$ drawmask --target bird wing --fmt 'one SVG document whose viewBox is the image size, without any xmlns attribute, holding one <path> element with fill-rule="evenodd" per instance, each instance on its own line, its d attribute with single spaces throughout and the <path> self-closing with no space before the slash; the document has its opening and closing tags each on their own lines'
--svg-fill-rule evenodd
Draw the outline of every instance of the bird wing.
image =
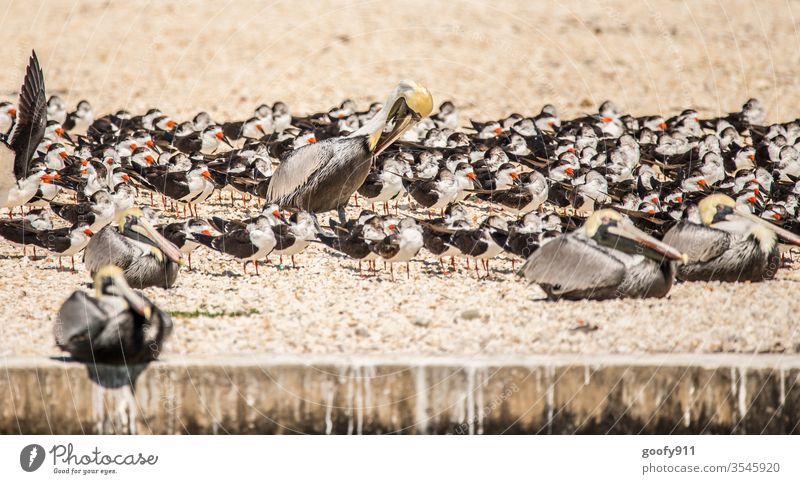
<svg viewBox="0 0 800 484">
<path fill-rule="evenodd" d="M 8 144 L 15 153 L 13 169 L 13 175 L 15 179 L 21 179 L 27 177 L 28 164 L 44 135 L 47 119 L 46 97 L 43 73 L 39 65 L 35 52 L 33 52 L 29 61 L 20 94 L 17 120 L 8 136 Z M 8 154 L 4 152 L 0 157 L 0 186 L 6 186 L 9 181 L 10 172 L 8 164 L 10 160 Z"/>
<path fill-rule="evenodd" d="M 63 349 L 68 349 L 74 345 L 93 338 L 101 332 L 106 325 L 109 315 L 98 305 L 98 301 L 82 291 L 76 291 L 63 303 L 59 311 L 58 321 L 54 329 L 57 345 Z"/>
<path fill-rule="evenodd" d="M 686 254 L 691 262 L 706 262 L 723 254 L 730 247 L 730 236 L 727 232 L 688 222 L 681 222 L 668 231 L 663 238 L 663 242 Z"/>
<path fill-rule="evenodd" d="M 125 269 L 131 265 L 135 257 L 139 257 L 139 251 L 134 249 L 126 237 L 120 234 L 116 228 L 109 225 L 105 227 L 99 232 L 91 238 L 85 250 L 84 257 L 84 262 L 89 272 L 93 275 L 102 267 L 106 265 L 113 265 Z"/>
<path fill-rule="evenodd" d="M 332 140 L 324 140 L 319 142 L 306 145 L 299 148 L 288 155 L 286 159 L 279 164 L 271 179 L 267 193 L 267 199 L 272 203 L 280 203 L 301 187 L 306 184 L 313 174 L 333 159 L 336 154 Z"/>
<path fill-rule="evenodd" d="M 625 274 L 625 267 L 621 262 L 606 252 L 586 242 L 579 240 L 572 236 L 561 236 L 546 243 L 533 253 L 528 259 L 519 272 L 531 282 L 552 287 L 554 292 L 561 293 L 590 290 L 617 286 L 623 281 Z"/>
</svg>

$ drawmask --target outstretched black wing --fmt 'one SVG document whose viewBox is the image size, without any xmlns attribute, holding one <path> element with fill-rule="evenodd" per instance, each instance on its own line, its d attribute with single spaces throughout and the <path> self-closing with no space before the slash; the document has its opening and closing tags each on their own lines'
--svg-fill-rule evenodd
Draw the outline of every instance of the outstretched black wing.
<svg viewBox="0 0 800 484">
<path fill-rule="evenodd" d="M 41 69 L 35 51 L 31 55 L 26 71 L 25 77 L 21 88 L 16 122 L 9 134 L 7 143 L 15 153 L 14 168 L 14 174 L 17 180 L 26 178 L 29 163 L 44 135 L 47 119 L 45 86 L 43 73 Z"/>
</svg>

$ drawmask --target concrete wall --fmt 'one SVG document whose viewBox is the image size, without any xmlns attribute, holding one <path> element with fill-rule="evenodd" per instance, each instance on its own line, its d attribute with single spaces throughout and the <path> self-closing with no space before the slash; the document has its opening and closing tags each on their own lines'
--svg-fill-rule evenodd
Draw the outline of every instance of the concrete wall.
<svg viewBox="0 0 800 484">
<path fill-rule="evenodd" d="M 7 359 L 0 363 L 0 433 L 47 433 L 70 434 L 95 433 L 175 434 L 182 433 L 548 433 L 800 433 L 800 357 L 771 355 L 655 355 L 644 357 L 585 357 L 573 355 L 505 359 L 357 358 L 283 357 L 184 359 L 180 357 L 127 371 L 105 366 L 91 366 L 46 359 Z"/>
</svg>

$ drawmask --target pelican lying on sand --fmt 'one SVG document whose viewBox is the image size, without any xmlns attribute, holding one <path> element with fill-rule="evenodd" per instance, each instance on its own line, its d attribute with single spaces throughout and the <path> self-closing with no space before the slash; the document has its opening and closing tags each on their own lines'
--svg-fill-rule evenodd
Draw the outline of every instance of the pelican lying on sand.
<svg viewBox="0 0 800 484">
<path fill-rule="evenodd" d="M 382 110 L 363 126 L 348 136 L 331 138 L 304 146 L 293 151 L 280 164 L 271 179 L 267 194 L 268 203 L 274 203 L 284 208 L 317 212 L 339 210 L 342 219 L 344 206 L 368 176 L 373 159 L 395 141 L 418 120 L 430 114 L 433 101 L 430 92 L 424 87 L 412 81 L 402 81 L 390 94 Z M 384 134 L 384 129 L 389 122 L 393 123 L 391 130 Z"/>
<path fill-rule="evenodd" d="M 107 226 L 92 237 L 85 251 L 84 262 L 93 278 L 99 269 L 107 265 L 113 265 L 123 269 L 125 278 L 130 286 L 137 288 L 153 286 L 168 288 L 172 286 L 177 278 L 181 256 L 180 250 L 156 230 L 150 222 L 146 220 L 143 211 L 137 208 L 132 208 L 125 211 L 117 221 L 118 227 Z"/>
<path fill-rule="evenodd" d="M 677 278 L 687 281 L 703 281 L 714 280 L 731 282 L 740 281 L 759 281 L 773 278 L 780 265 L 780 255 L 777 241 L 778 237 L 793 245 L 800 245 L 800 237 L 750 213 L 746 208 L 738 208 L 734 199 L 722 194 L 715 194 L 707 197 L 697 204 L 702 225 L 684 219 L 665 234 L 664 242 L 686 253 L 689 259 L 687 264 L 678 267 Z"/>
<path fill-rule="evenodd" d="M 95 298 L 82 291 L 76 291 L 63 303 L 55 329 L 56 344 L 78 361 L 113 364 L 135 364 L 156 360 L 161 351 L 163 342 L 173 329 L 170 316 L 145 297 L 131 289 L 126 282 L 121 268 L 106 265 L 98 270 L 94 278 Z"/>
<path fill-rule="evenodd" d="M 553 299 L 607 299 L 623 297 L 641 298 L 666 296 L 672 286 L 675 270 L 674 261 L 683 260 L 685 256 L 678 250 L 648 235 L 635 227 L 616 211 L 608 209 L 593 212 L 582 227 L 568 234 L 557 237 L 544 244 L 532 254 L 519 272 L 529 281 L 537 284 Z"/>
</svg>

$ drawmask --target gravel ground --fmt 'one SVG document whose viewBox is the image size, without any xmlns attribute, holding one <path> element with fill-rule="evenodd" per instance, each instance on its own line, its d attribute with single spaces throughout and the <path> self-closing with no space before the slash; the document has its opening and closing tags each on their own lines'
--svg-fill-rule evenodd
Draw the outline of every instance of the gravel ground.
<svg viewBox="0 0 800 484">
<path fill-rule="evenodd" d="M 608 97 L 635 114 L 671 113 L 692 105 L 709 116 L 734 110 L 751 95 L 764 100 L 773 121 L 797 117 L 800 93 L 796 87 L 798 35 L 794 19 L 800 5 L 786 2 L 594 2 L 562 1 L 549 3 L 405 2 L 393 5 L 374 2 L 180 2 L 174 3 L 42 2 L 0 2 L 0 24 L 6 40 L 0 47 L 5 66 L 0 72 L 1 97 L 13 98 L 30 48 L 35 46 L 44 66 L 49 92 L 61 94 L 70 105 L 86 97 L 100 113 L 123 107 L 137 112 L 156 106 L 180 119 L 205 108 L 218 120 L 247 117 L 261 101 L 285 100 L 297 113 L 323 110 L 349 96 L 361 104 L 382 99 L 399 78 L 411 77 L 430 87 L 437 101 L 452 98 L 463 110 L 463 118 L 493 119 L 513 111 L 529 113 L 552 101 L 569 117 L 591 110 Z M 423 252 L 407 280 L 403 274 L 360 277 L 355 263 L 314 247 L 299 257 L 300 269 L 263 266 L 260 276 L 243 275 L 239 262 L 204 251 L 196 252 L 193 272 L 183 271 L 175 289 L 146 291 L 160 306 L 174 313 L 177 328 L 165 355 L 255 353 L 382 354 L 462 354 L 709 352 L 800 352 L 796 315 L 800 313 L 798 266 L 780 272 L 776 281 L 758 284 L 679 284 L 662 300 L 550 303 L 539 300 L 544 293 L 514 277 L 508 259 L 493 260 L 493 278 L 481 279 L 461 268 L 455 275 L 442 276 L 433 257 Z M 53 319 L 62 301 L 89 277 L 78 260 L 76 273 L 58 272 L 55 259 L 21 260 L 19 250 L 0 243 L 1 296 L 7 302 L 0 307 L 0 355 L 58 355 L 52 336 Z M 233 217 L 243 213 L 209 203 L 199 213 Z"/>
</svg>

